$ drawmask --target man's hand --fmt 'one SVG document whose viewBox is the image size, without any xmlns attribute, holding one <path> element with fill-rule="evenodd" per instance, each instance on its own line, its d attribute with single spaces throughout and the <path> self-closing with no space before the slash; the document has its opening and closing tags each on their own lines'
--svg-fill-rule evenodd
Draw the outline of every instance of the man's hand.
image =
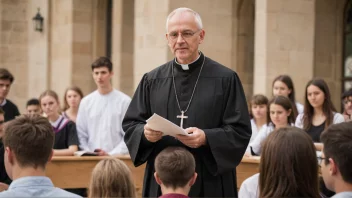
<svg viewBox="0 0 352 198">
<path fill-rule="evenodd" d="M 192 127 L 185 129 L 186 132 L 192 135 L 188 136 L 182 135 L 177 135 L 177 139 L 187 146 L 193 148 L 198 148 L 201 146 L 206 145 L 206 137 L 204 131 L 195 127 Z"/>
<path fill-rule="evenodd" d="M 146 138 L 149 142 L 156 142 L 162 138 L 163 133 L 159 131 L 155 131 L 149 128 L 148 124 L 147 123 L 144 127 L 144 134 Z"/>
<path fill-rule="evenodd" d="M 103 150 L 101 149 L 95 149 L 94 152 L 98 153 L 98 156 L 109 156 L 109 154 Z"/>
<path fill-rule="evenodd" d="M 4 191 L 8 189 L 9 185 L 8 185 L 4 183 L 0 182 L 0 192 Z"/>
</svg>

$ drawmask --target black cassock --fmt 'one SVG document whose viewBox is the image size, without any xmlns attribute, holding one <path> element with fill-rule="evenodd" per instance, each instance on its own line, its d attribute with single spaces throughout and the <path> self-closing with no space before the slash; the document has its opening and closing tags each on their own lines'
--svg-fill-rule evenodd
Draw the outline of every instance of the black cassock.
<svg viewBox="0 0 352 198">
<path fill-rule="evenodd" d="M 194 155 L 196 162 L 196 170 L 198 177 L 189 194 L 190 197 L 237 197 L 236 166 L 240 163 L 251 136 L 251 127 L 246 100 L 240 80 L 235 72 L 206 57 L 205 61 L 193 99 L 188 110 L 185 114 L 189 118 L 184 120 L 183 128 L 196 127 L 204 130 L 207 140 L 207 145 L 195 149 L 187 147 L 173 137 L 165 136 L 155 143 L 149 142 L 144 135 L 144 126 L 147 119 L 155 113 L 180 126 L 180 119 L 176 117 L 181 114 L 177 104 L 172 78 L 172 69 L 174 69 L 176 87 L 182 111 L 186 109 L 203 62 L 205 56 L 201 54 L 200 58 L 189 66 L 189 70 L 184 70 L 175 61 L 171 61 L 159 67 L 144 75 L 134 95 L 123 121 L 123 128 L 125 132 L 124 138 L 135 166 L 140 165 L 147 162 L 144 179 L 143 197 L 157 197 L 161 195 L 161 190 L 154 178 L 154 159 L 160 151 L 169 146 L 178 146 L 185 147 Z"/>
</svg>

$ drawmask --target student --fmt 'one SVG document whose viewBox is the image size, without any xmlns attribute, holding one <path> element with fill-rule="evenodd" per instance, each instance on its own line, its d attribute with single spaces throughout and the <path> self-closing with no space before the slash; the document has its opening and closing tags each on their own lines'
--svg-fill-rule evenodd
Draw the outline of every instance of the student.
<svg viewBox="0 0 352 198">
<path fill-rule="evenodd" d="M 27 115 L 28 114 L 35 114 L 40 115 L 42 114 L 40 106 L 39 100 L 35 98 L 31 98 L 33 99 L 28 100 L 26 106 Z"/>
<path fill-rule="evenodd" d="M 105 198 L 112 197 L 129 197 L 136 198 L 136 191 L 131 174 L 130 170 L 125 163 L 118 159 L 112 158 L 108 158 L 110 159 L 105 159 L 101 161 L 97 164 L 93 170 L 90 182 L 89 193 L 89 198 L 101 197 Z"/>
<path fill-rule="evenodd" d="M 315 143 L 317 150 L 321 150 L 322 146 L 320 142 L 320 136 L 324 129 L 333 124 L 344 122 L 344 117 L 339 113 L 337 113 L 335 108 L 331 100 L 331 97 L 329 89 L 325 81 L 321 79 L 313 79 L 307 83 L 306 88 L 304 113 L 298 114 L 295 124 L 296 127 L 301 128 L 307 132 Z"/>
<path fill-rule="evenodd" d="M 294 123 L 294 119 L 292 111 L 292 104 L 290 100 L 286 97 L 284 96 L 276 96 L 269 102 L 268 107 L 269 107 L 268 114 L 269 114 L 268 119 L 268 124 L 263 126 L 254 140 L 249 145 L 251 149 L 252 154 L 255 155 L 260 155 L 261 153 L 261 146 L 262 142 L 266 139 L 269 134 L 275 130 L 295 124 Z"/>
<path fill-rule="evenodd" d="M 59 112 L 60 108 L 58 97 L 55 92 L 51 90 L 47 90 L 40 95 L 39 100 L 43 111 L 46 115 L 52 126 L 55 134 L 54 155 L 63 156 L 73 156 L 74 152 L 78 151 L 78 146 L 79 144 L 76 129 L 75 123 L 62 116 Z"/>
<path fill-rule="evenodd" d="M 52 127 L 46 118 L 38 115 L 23 115 L 11 121 L 6 126 L 3 141 L 5 149 L 5 162 L 6 172 L 13 181 L 7 190 L 0 193 L 0 197 L 80 197 L 76 195 L 55 187 L 49 178 L 45 176 L 45 168 L 47 164 L 51 159 L 53 152 L 52 148 L 54 143 L 54 135 L 52 131 Z"/>
<path fill-rule="evenodd" d="M 69 119 L 74 122 L 76 122 L 77 115 L 78 113 L 78 109 L 81 101 L 83 97 L 83 93 L 80 88 L 76 86 L 73 86 L 66 89 L 64 97 L 64 107 L 62 115 L 68 119 Z"/>
<path fill-rule="evenodd" d="M 184 148 L 180 147 L 167 147 L 158 154 L 155 160 L 155 171 L 154 176 L 157 183 L 161 188 L 162 196 L 159 198 L 187 198 L 192 185 L 196 182 L 197 174 L 195 171 L 195 160 L 192 154 Z"/>
<path fill-rule="evenodd" d="M 3 111 L 0 106 L 0 192 L 2 191 L 1 189 L 7 189 L 7 185 L 11 183 L 11 179 L 8 176 L 5 169 L 4 162 L 4 148 L 2 140 L 2 138 L 4 134 L 3 130 L 4 122 L 4 111 Z"/>
<path fill-rule="evenodd" d="M 343 113 L 343 115 L 345 119 L 345 121 L 352 121 L 352 88 L 344 92 L 341 98 L 342 99 L 342 103 L 344 108 Z"/>
<path fill-rule="evenodd" d="M 278 129 L 275 133 L 271 133 L 264 142 L 262 152 L 259 168 L 259 173 L 252 176 L 244 181 L 241 186 L 239 192 L 239 197 L 248 198 L 291 197 L 310 197 L 316 198 L 320 197 L 318 187 L 318 168 L 316 152 L 313 143 L 308 135 L 301 129 L 294 127 L 286 127 Z"/>
<path fill-rule="evenodd" d="M 331 190 L 337 193 L 332 198 L 352 198 L 352 146 L 352 135 L 351 131 L 352 127 L 352 122 L 348 122 L 329 126 L 321 135 L 321 140 L 324 146 L 323 147 L 322 154 L 319 161 L 319 165 L 321 166 L 321 173 L 326 186 L 330 190 Z"/>
<path fill-rule="evenodd" d="M 254 95 L 249 103 L 251 120 L 252 135 L 249 143 L 253 142 L 261 128 L 267 124 L 267 120 L 268 102 L 268 98 L 265 96 L 261 94 L 256 94 L 258 95 Z M 250 154 L 250 148 L 248 145 L 246 152 L 247 155 Z"/>
<path fill-rule="evenodd" d="M 289 98 L 291 101 L 293 105 L 293 109 L 292 109 L 295 120 L 296 118 L 299 113 L 303 113 L 304 109 L 303 105 L 295 101 L 295 91 L 293 82 L 290 76 L 286 75 L 279 75 L 274 79 L 272 87 L 273 87 L 273 95 L 276 96 L 281 95 Z"/>
<path fill-rule="evenodd" d="M 20 115 L 19 111 L 16 105 L 6 98 L 10 90 L 10 88 L 14 80 L 14 78 L 12 74 L 6 69 L 2 68 L 0 68 L 0 105 L 5 113 L 5 122 L 6 122 L 13 119 L 17 116 Z"/>
<path fill-rule="evenodd" d="M 101 57 L 92 63 L 91 67 L 94 80 L 97 86 L 97 90 L 82 99 L 78 112 L 76 123 L 77 123 L 77 130 L 81 149 L 85 151 L 95 151 L 102 155 L 128 154 L 128 150 L 124 141 L 124 135 L 125 133 L 122 128 L 122 121 L 131 100 L 129 96 L 113 88 L 111 82 L 113 74 L 111 61 L 105 57 Z"/>
</svg>

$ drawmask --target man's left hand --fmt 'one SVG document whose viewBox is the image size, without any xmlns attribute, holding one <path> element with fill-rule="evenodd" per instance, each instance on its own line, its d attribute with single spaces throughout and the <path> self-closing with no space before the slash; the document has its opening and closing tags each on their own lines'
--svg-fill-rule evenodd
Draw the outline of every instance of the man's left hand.
<svg viewBox="0 0 352 198">
<path fill-rule="evenodd" d="M 193 148 L 198 148 L 201 146 L 206 145 L 206 137 L 204 131 L 195 127 L 192 127 L 185 129 L 186 132 L 192 135 L 188 136 L 182 135 L 177 135 L 177 139 L 187 146 Z"/>
</svg>

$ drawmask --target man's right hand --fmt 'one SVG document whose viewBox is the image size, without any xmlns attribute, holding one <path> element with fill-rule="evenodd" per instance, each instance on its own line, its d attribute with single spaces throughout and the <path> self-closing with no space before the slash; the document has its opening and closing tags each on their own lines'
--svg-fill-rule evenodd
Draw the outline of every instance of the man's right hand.
<svg viewBox="0 0 352 198">
<path fill-rule="evenodd" d="M 4 183 L 0 182 L 0 192 L 4 191 L 8 189 L 9 185 L 8 185 Z"/>
<path fill-rule="evenodd" d="M 144 134 L 146 138 L 149 142 L 156 142 L 162 138 L 163 133 L 159 131 L 155 131 L 149 128 L 148 124 L 147 123 L 144 127 Z"/>
</svg>

